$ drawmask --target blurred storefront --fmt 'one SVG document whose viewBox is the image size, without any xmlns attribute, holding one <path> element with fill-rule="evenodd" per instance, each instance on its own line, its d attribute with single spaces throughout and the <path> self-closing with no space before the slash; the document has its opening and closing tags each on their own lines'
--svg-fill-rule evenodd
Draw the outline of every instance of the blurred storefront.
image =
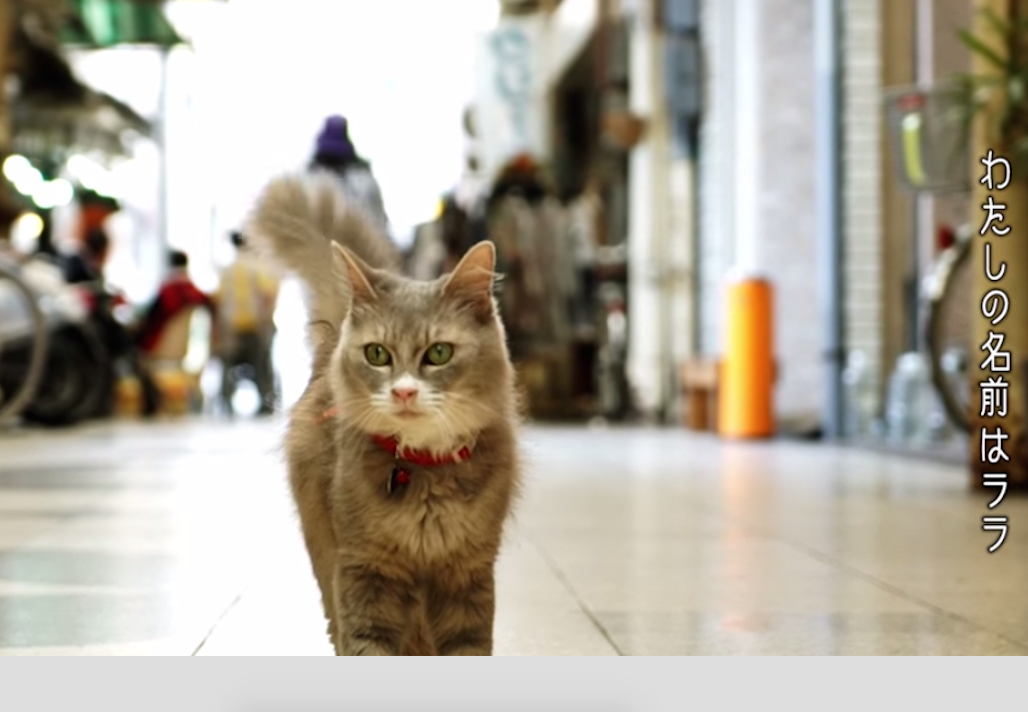
<svg viewBox="0 0 1028 712">
<path fill-rule="evenodd" d="M 930 120 L 924 112 L 897 114 L 896 94 L 941 97 L 957 75 L 970 70 L 970 56 L 958 34 L 972 25 L 972 3 L 968 0 L 884 2 L 856 0 L 819 4 L 795 0 L 747 0 L 734 3 L 700 2 L 706 83 L 708 87 L 701 131 L 699 236 L 697 248 L 699 351 L 717 360 L 725 336 L 725 276 L 740 268 L 765 274 L 775 288 L 776 415 L 780 431 L 805 435 L 839 437 L 891 447 L 961 456 L 967 439 L 946 412 L 932 380 L 932 356 L 928 336 L 926 287 L 941 254 L 967 219 L 968 193 L 958 187 L 915 191 L 904 176 L 902 120 Z M 945 314 L 947 378 L 962 384 L 968 380 L 966 341 L 971 300 L 965 286 L 964 296 L 949 299 L 958 306 Z M 967 180 L 969 163 L 957 157 L 960 184 Z M 932 120 L 949 109 L 936 107 Z"/>
<path fill-rule="evenodd" d="M 17 7 L 16 22 L 9 36 L 18 84 L 5 119 L 11 137 L 4 152 L 12 189 L 28 200 L 25 206 L 41 212 L 44 228 L 34 247 L 44 252 L 74 252 L 88 228 L 105 228 L 113 237 L 109 273 L 112 282 L 139 300 L 152 292 L 163 270 L 166 248 L 166 177 L 162 160 L 165 117 L 159 103 L 149 112 L 132 96 L 93 88 L 110 84 L 88 70 L 91 56 L 111 52 L 148 53 L 160 58 L 183 41 L 162 13 L 160 4 L 122 0 L 76 0 L 72 2 L 24 2 Z M 90 194 L 117 203 L 120 209 L 95 218 L 87 204 Z M 136 82 L 162 95 L 164 88 L 160 62 L 146 82 Z M 31 189 L 37 171 L 46 185 L 53 184 L 62 189 L 39 197 Z M 133 67 L 123 64 L 116 71 L 130 75 Z"/>
<path fill-rule="evenodd" d="M 966 439 L 932 386 L 933 362 L 954 384 L 967 382 L 969 299 L 950 296 L 942 346 L 929 350 L 924 283 L 968 219 L 968 192 L 911 190 L 901 137 L 904 118 L 928 119 L 930 110 L 910 109 L 971 64 L 957 33 L 972 23 L 972 0 L 840 0 L 831 4 L 798 0 L 486 0 L 496 8 L 495 24 L 477 38 L 472 102 L 465 118 L 465 171 L 441 202 L 438 218 L 419 227 L 409 263 L 419 277 L 438 275 L 472 242 L 490 237 L 498 243 L 504 280 L 500 300 L 534 415 L 558 418 L 635 418 L 714 430 L 729 326 L 727 290 L 739 277 L 764 277 L 773 294 L 774 418 L 776 433 L 836 437 L 931 451 L 966 447 Z M 310 140 L 300 120 L 264 144 L 262 129 L 242 131 L 274 85 L 288 107 L 300 101 L 293 73 L 275 74 L 273 58 L 257 72 L 239 68 L 234 48 L 216 47 L 226 30 L 189 0 L 166 3 L 102 0 L 25 3 L 51 28 L 49 40 L 19 34 L 24 67 L 21 90 L 7 112 L 8 151 L 28 161 L 49 189 L 40 244 L 68 248 L 82 214 L 67 192 L 77 186 L 118 201 L 122 210 L 107 222 L 115 244 L 108 276 L 138 302 L 153 292 L 169 247 L 189 251 L 198 285 L 211 289 L 228 250 L 224 235 L 236 227 L 266 175 L 300 163 Z M 389 133 L 383 130 L 374 163 L 394 179 L 423 158 L 384 151 Z M 233 115 L 233 102 L 211 76 L 248 82 L 246 109 Z M 386 113 L 361 102 L 352 116 L 388 113 L 399 133 L 405 104 L 398 99 Z M 266 36 L 246 38 L 247 62 L 264 55 Z M 33 205 L 14 189 L 5 208 L 15 216 Z M 311 111 L 343 103 L 342 89 L 304 107 Z M 302 17 L 291 26 L 296 39 L 314 37 Z M 329 48 L 333 34 L 325 29 L 318 41 Z M 433 144 L 437 126 L 417 139 Z"/>
<path fill-rule="evenodd" d="M 562 417 L 669 416 L 676 407 L 675 363 L 691 349 L 689 318 L 692 309 L 687 264 L 693 223 L 689 118 L 681 112 L 683 86 L 665 78 L 664 62 L 677 11 L 667 18 L 653 7 L 596 0 L 566 0 L 562 2 L 505 2 L 498 27 L 481 40 L 478 92 L 474 107 L 478 169 L 493 190 L 492 234 L 507 255 L 507 317 L 535 414 Z M 536 171 L 543 197 L 526 196 L 524 190 L 514 190 L 517 172 Z M 694 32 L 686 11 L 677 31 Z M 694 72 L 684 80 L 694 85 L 698 78 Z"/>
<path fill-rule="evenodd" d="M 568 404 L 588 394 L 565 414 L 626 413 L 714 428 L 719 374 L 728 329 L 726 291 L 736 278 L 760 276 L 773 287 L 774 411 L 777 432 L 810 437 L 837 437 L 899 447 L 959 453 L 967 442 L 932 385 L 932 358 L 927 341 L 925 282 L 967 218 L 967 193 L 911 191 L 898 168 L 896 122 L 889 97 L 904 86 L 941 87 L 971 65 L 957 33 L 971 24 L 971 1 L 889 3 L 857 0 L 821 5 L 800 0 L 688 1 L 567 0 L 560 2 L 506 2 L 498 28 L 482 40 L 475 136 L 479 173 L 489 185 L 519 156 L 528 156 L 544 170 L 563 238 L 530 219 L 522 227 L 576 265 L 575 249 L 558 249 L 562 240 L 574 241 L 572 223 L 594 193 L 600 210 L 592 258 L 593 278 L 605 287 L 595 293 L 593 330 L 576 328 L 573 308 L 561 336 L 533 325 L 541 360 L 564 360 L 547 379 L 571 390 L 551 389 L 551 401 Z M 605 304 L 619 303 L 626 342 L 619 378 L 604 382 Z M 945 366 L 954 382 L 966 381 L 965 316 L 960 306 L 946 315 Z M 616 380 L 624 386 L 608 401 L 622 406 L 604 407 L 602 391 Z M 548 301 L 577 298 L 566 290 Z M 571 373 L 578 374 L 577 385 L 565 386 Z"/>
<path fill-rule="evenodd" d="M 23 363 L 44 361 L 43 377 L 23 413 L 27 420 L 48 425 L 66 425 L 118 413 L 124 384 L 132 384 L 129 334 L 168 270 L 169 255 L 167 66 L 170 52 L 186 43 L 163 13 L 162 3 L 121 0 L 29 0 L 4 4 L 2 44 L 8 90 L 0 112 L 4 141 L 0 148 L 3 173 L 4 252 L 8 264 L 30 284 L 44 318 L 35 322 L 34 331 L 48 333 L 42 354 L 20 342 L 5 343 L 2 388 L 15 392 L 24 382 L 20 373 Z"/>
</svg>

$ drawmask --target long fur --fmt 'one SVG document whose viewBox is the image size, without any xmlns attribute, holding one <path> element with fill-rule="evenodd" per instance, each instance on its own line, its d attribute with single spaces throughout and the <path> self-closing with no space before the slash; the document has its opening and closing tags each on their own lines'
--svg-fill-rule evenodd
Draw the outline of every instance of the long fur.
<svg viewBox="0 0 1028 712">
<path fill-rule="evenodd" d="M 349 200 L 339 188 L 335 177 L 325 172 L 280 177 L 270 183 L 259 198 L 244 231 L 259 251 L 272 257 L 297 276 L 306 287 L 307 308 L 311 324 L 325 326 L 329 329 L 311 329 L 311 337 L 316 347 L 336 332 L 346 316 L 350 301 L 349 281 L 338 269 L 332 253 L 331 240 L 346 247 L 372 267 L 396 270 L 400 262 L 398 252 L 391 242 L 375 228 L 372 220 L 356 201 Z"/>
<path fill-rule="evenodd" d="M 362 655 L 430 654 L 491 655 L 495 596 L 493 571 L 506 518 L 518 490 L 520 474 L 514 377 L 502 324 L 490 292 L 496 252 L 490 243 L 472 248 L 451 275 L 426 283 L 399 276 L 397 254 L 383 233 L 325 177 L 293 177 L 276 179 L 267 187 L 248 224 L 249 235 L 306 284 L 310 320 L 315 356 L 309 385 L 291 414 L 286 444 L 290 483 L 336 653 Z M 373 441 L 371 435 L 391 435 L 411 447 L 445 454 L 465 443 L 474 447 L 470 459 L 451 464 L 409 468 L 413 475 L 403 491 L 386 488 L 396 460 Z M 391 388 L 415 382 L 421 411 L 412 421 L 396 414 Z M 434 342 L 454 345 L 452 363 L 436 368 L 426 367 L 422 356 Z M 363 355 L 366 344 L 382 344 L 392 352 L 392 366 L 372 367 Z"/>
</svg>

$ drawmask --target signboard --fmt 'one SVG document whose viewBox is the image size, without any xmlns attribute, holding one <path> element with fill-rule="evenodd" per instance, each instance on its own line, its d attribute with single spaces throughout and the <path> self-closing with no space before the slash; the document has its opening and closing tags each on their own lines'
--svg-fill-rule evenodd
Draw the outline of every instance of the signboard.
<svg viewBox="0 0 1028 712">
<path fill-rule="evenodd" d="M 502 18 L 497 28 L 481 38 L 478 52 L 475 108 L 480 160 L 486 175 L 492 177 L 506 162 L 519 153 L 527 153 L 540 160 L 547 159 L 548 147 L 546 64 L 546 29 L 542 16 Z"/>
</svg>

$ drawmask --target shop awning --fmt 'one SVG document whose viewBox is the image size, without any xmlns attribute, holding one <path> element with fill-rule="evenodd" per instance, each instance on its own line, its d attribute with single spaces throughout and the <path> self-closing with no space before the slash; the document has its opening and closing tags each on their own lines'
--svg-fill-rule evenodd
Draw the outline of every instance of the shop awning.
<svg viewBox="0 0 1028 712">
<path fill-rule="evenodd" d="M 22 59 L 14 71 L 20 81 L 19 93 L 11 101 L 10 114 L 12 134 L 11 149 L 15 152 L 37 157 L 84 151 L 99 151 L 108 155 L 127 155 L 130 150 L 130 133 L 145 136 L 151 133 L 151 125 L 124 103 L 106 94 L 94 90 L 79 81 L 58 51 L 34 42 L 22 33 L 18 33 Z"/>
<path fill-rule="evenodd" d="M 161 3 L 149 0 L 67 0 L 80 21 L 67 23 L 60 34 L 62 43 L 69 46 L 98 49 L 127 45 L 144 45 L 169 47 L 185 43 L 162 12 Z"/>
<path fill-rule="evenodd" d="M 31 98 L 22 99 L 13 107 L 11 148 L 13 152 L 33 157 L 61 160 L 63 156 L 83 152 L 99 152 L 107 156 L 129 156 L 132 152 L 129 135 L 146 136 L 150 131 L 150 125 L 121 102 L 108 95 L 90 90 L 82 102 L 62 103 Z"/>
</svg>

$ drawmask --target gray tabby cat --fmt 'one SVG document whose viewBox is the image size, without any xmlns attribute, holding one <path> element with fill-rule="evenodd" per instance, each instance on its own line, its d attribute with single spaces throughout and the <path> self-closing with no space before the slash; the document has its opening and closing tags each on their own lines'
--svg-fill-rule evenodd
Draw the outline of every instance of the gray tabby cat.
<svg viewBox="0 0 1028 712">
<path fill-rule="evenodd" d="M 494 570 L 504 523 L 518 484 L 514 377 L 493 296 L 495 249 L 491 242 L 473 246 L 451 274 L 427 283 L 401 277 L 391 243 L 338 190 L 329 177 L 309 176 L 276 179 L 267 187 L 250 220 L 249 233 L 307 285 L 313 370 L 309 385 L 291 415 L 286 445 L 291 485 L 337 655 L 491 655 L 495 597 Z"/>
</svg>

